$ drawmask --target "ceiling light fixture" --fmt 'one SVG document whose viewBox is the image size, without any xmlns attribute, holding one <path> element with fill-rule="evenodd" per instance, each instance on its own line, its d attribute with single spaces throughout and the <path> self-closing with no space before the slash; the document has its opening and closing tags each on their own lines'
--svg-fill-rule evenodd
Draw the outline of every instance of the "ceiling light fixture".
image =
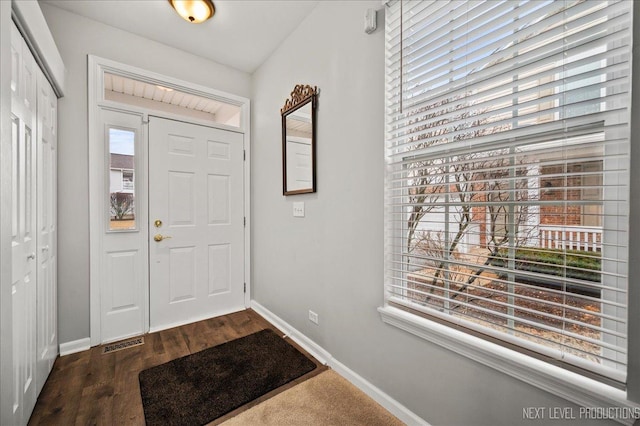
<svg viewBox="0 0 640 426">
<path fill-rule="evenodd" d="M 182 18 L 192 23 L 201 23 L 212 17 L 215 13 L 215 9 L 212 0 L 169 0 L 171 5 Z"/>
</svg>

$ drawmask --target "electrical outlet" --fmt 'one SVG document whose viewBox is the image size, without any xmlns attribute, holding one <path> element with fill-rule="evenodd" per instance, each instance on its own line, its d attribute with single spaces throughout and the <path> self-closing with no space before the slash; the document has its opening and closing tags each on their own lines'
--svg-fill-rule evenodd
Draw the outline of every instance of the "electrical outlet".
<svg viewBox="0 0 640 426">
<path fill-rule="evenodd" d="M 309 311 L 309 320 L 314 323 L 317 324 L 319 323 L 318 316 L 318 314 L 310 310 Z"/>
</svg>

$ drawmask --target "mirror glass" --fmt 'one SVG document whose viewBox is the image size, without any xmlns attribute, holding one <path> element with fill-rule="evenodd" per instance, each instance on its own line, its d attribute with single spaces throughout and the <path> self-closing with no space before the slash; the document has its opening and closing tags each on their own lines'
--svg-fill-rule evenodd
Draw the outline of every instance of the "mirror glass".
<svg viewBox="0 0 640 426">
<path fill-rule="evenodd" d="M 315 177 L 315 93 L 282 114 L 283 140 L 283 195 L 291 195 L 316 192 Z"/>
</svg>

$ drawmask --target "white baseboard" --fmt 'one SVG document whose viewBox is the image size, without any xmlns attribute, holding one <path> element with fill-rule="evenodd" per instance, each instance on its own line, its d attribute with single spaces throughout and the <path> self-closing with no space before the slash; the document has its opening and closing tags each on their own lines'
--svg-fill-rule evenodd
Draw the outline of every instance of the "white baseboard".
<svg viewBox="0 0 640 426">
<path fill-rule="evenodd" d="M 75 353 L 87 350 L 89 350 L 91 346 L 90 343 L 90 338 L 85 338 L 77 340 L 63 343 L 59 344 L 60 356 L 69 355 Z"/>
<path fill-rule="evenodd" d="M 358 374 L 341 363 L 334 358 L 328 363 L 332 369 L 353 384 L 403 422 L 408 425 L 414 425 L 431 426 L 427 422 L 418 416 L 403 405 L 378 388 Z"/>
<path fill-rule="evenodd" d="M 412 425 L 430 426 L 429 424 L 406 407 L 378 388 L 361 376 L 334 358 L 330 353 L 293 327 L 285 321 L 254 300 L 251 300 L 251 308 L 276 327 L 281 330 L 289 337 L 323 364 L 327 365 L 366 394 L 407 425 Z"/>
<path fill-rule="evenodd" d="M 331 354 L 329 353 L 320 346 L 286 322 L 252 299 L 251 304 L 251 308 L 276 327 L 282 331 L 321 363 L 327 365 L 330 358 L 332 358 Z"/>
</svg>

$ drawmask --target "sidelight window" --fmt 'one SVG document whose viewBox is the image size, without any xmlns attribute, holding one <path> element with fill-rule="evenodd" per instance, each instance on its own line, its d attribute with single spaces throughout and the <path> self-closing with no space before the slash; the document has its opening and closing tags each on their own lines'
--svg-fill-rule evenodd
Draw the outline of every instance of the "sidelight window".
<svg viewBox="0 0 640 426">
<path fill-rule="evenodd" d="M 135 147 L 136 131 L 109 127 L 108 132 L 109 154 L 109 204 L 109 230 L 131 230 L 136 229 L 136 212 L 135 199 L 136 195 L 135 184 Z"/>
</svg>

